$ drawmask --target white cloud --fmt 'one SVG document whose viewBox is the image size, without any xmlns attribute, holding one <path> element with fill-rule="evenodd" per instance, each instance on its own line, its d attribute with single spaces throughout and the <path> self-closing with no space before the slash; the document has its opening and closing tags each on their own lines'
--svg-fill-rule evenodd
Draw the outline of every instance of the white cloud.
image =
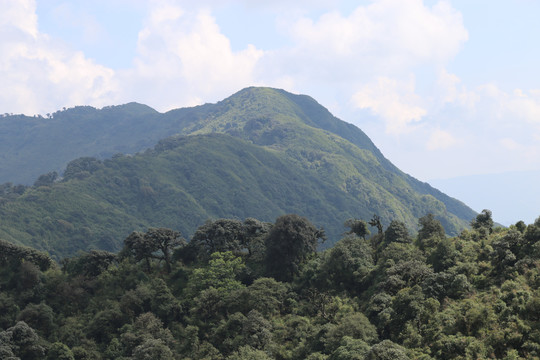
<svg viewBox="0 0 540 360">
<path fill-rule="evenodd" d="M 22 0 L 15 2 L 8 0 L 0 0 L 0 20 L 0 27 L 3 33 L 9 32 L 15 30 L 29 35 L 34 38 L 37 38 L 38 34 L 37 27 L 37 16 L 35 12 L 36 8 L 35 0 Z"/>
<path fill-rule="evenodd" d="M 500 143 L 505 149 L 513 151 L 518 150 L 523 150 L 524 148 L 524 146 L 520 144 L 513 139 L 509 138 L 504 138 L 500 140 Z"/>
<path fill-rule="evenodd" d="M 294 91 L 311 94 L 327 104 L 340 103 L 343 98 L 350 99 L 356 108 L 368 109 L 382 120 L 388 133 L 398 134 L 412 131 L 409 126 L 419 121 L 437 104 L 458 100 L 468 104 L 473 100 L 468 93 L 463 93 L 456 76 L 444 72 L 444 90 L 434 98 L 433 94 L 423 94 L 415 89 L 415 75 L 418 69 L 442 69 L 460 50 L 468 37 L 461 14 L 443 0 L 432 6 L 427 6 L 420 0 L 378 0 L 356 8 L 348 14 L 335 11 L 327 12 L 316 18 L 305 16 L 295 18 L 286 13 L 279 21 L 282 32 L 288 34 L 293 42 L 291 46 L 266 54 L 261 62 L 268 76 L 260 78 L 271 82 L 289 75 Z M 351 117 L 351 111 L 344 110 L 341 114 Z M 436 78 L 429 81 L 437 82 Z"/>
<path fill-rule="evenodd" d="M 535 91 L 531 92 L 528 94 L 520 89 L 516 89 L 511 96 L 508 96 L 508 99 L 505 105 L 506 110 L 512 115 L 518 118 L 534 124 L 540 125 L 540 99 L 537 95 Z"/>
<path fill-rule="evenodd" d="M 228 38 L 222 34 L 215 20 L 207 9 L 199 9 L 193 12 L 184 10 L 171 2 L 160 2 L 155 5 L 144 28 L 139 32 L 138 47 L 138 55 L 134 62 L 135 66 L 123 74 L 122 82 L 130 85 L 133 90 L 123 97 L 139 98 L 163 111 L 175 107 L 192 105 L 195 98 L 214 101 L 231 94 L 241 88 L 255 83 L 253 73 L 258 61 L 263 55 L 263 51 L 257 49 L 252 44 L 242 51 L 233 51 Z"/>
<path fill-rule="evenodd" d="M 474 92 L 479 100 L 477 106 L 482 112 L 491 117 L 492 121 L 496 120 L 500 126 L 505 126 L 509 128 L 520 128 L 525 127 L 529 129 L 533 128 L 540 132 L 540 95 L 538 90 L 534 89 L 527 91 L 520 89 L 515 89 L 511 92 L 505 91 L 492 83 L 477 87 Z"/>
<path fill-rule="evenodd" d="M 443 106 L 448 103 L 457 105 L 472 110 L 478 100 L 478 96 L 474 91 L 467 90 L 466 86 L 462 84 L 462 80 L 457 75 L 449 73 L 446 69 L 442 68 L 438 70 L 437 75 L 436 84 L 438 92 L 435 96 L 437 97 L 437 101 L 433 101 L 440 106 Z"/>
<path fill-rule="evenodd" d="M 351 73 L 366 74 L 372 72 L 389 74 L 423 64 L 444 63 L 456 55 L 469 35 L 464 27 L 461 15 L 443 0 L 430 8 L 424 5 L 421 0 L 380 0 L 366 6 L 359 6 L 347 17 L 336 11 L 324 14 L 315 21 L 307 17 L 299 19 L 292 24 L 282 24 L 291 29 L 290 33 L 296 44 L 296 56 L 302 54 L 313 62 L 321 61 L 321 66 L 332 64 L 348 63 L 347 69 L 333 68 L 336 72 L 346 71 Z"/>
<path fill-rule="evenodd" d="M 540 153 L 540 147 L 535 143 L 531 143 L 527 142 L 525 143 L 517 141 L 515 139 L 508 137 L 499 140 L 499 144 L 507 153 L 510 158 L 520 157 L 520 162 L 522 163 L 537 164 Z"/>
<path fill-rule="evenodd" d="M 28 0 L 15 2 L 0 0 L 0 76 L 4 82 L 0 94 L 0 107 L 2 112 L 42 113 L 51 112 L 61 107 L 85 104 L 100 106 L 121 102 L 140 101 L 164 111 L 176 107 L 193 105 L 207 101 L 216 101 L 244 87 L 257 83 L 253 75 L 257 63 L 264 53 L 251 45 L 240 51 L 233 51 L 228 38 L 222 34 L 209 10 L 201 9 L 187 11 L 177 5 L 175 1 L 152 1 L 148 4 L 150 12 L 138 39 L 138 54 L 131 69 L 115 71 L 88 59 L 83 52 L 68 48 L 59 41 L 39 32 L 36 11 L 36 2 Z M 55 14 L 60 17 L 76 10 L 62 7 Z"/>
<path fill-rule="evenodd" d="M 41 113 L 56 110 L 61 106 L 69 106 L 82 104 L 103 105 L 110 102 L 110 92 L 114 87 L 113 77 L 114 73 L 111 69 L 101 66 L 88 59 L 80 52 L 71 51 L 55 43 L 47 36 L 39 33 L 37 25 L 37 18 L 35 14 L 36 6 L 35 1 L 4 1 L 0 4 L 2 9 L 0 18 L 0 76 L 2 83 L 0 90 L 0 107 L 6 112 Z"/>
<path fill-rule="evenodd" d="M 426 148 L 431 151 L 435 150 L 439 150 L 451 148 L 459 142 L 452 134 L 446 131 L 440 129 L 436 129 L 438 130 L 433 131 L 428 140 L 426 144 Z"/>
<path fill-rule="evenodd" d="M 1 106 L 10 111 L 39 112 L 77 103 L 102 105 L 120 101 L 141 101 L 162 110 L 192 104 L 200 99 L 215 101 L 243 87 L 258 84 L 284 87 L 290 90 L 317 95 L 320 88 L 333 89 L 333 96 L 320 101 L 337 104 L 338 99 L 367 90 L 362 86 L 355 88 L 353 84 L 377 83 L 378 78 L 398 79 L 415 66 L 445 62 L 455 55 L 468 36 L 459 13 L 443 0 L 429 8 L 420 0 L 379 0 L 365 6 L 359 6 L 347 16 L 337 12 L 327 12 L 316 19 L 300 16 L 302 9 L 331 7 L 323 1 L 315 5 L 306 1 L 295 4 L 295 10 L 281 18 L 293 45 L 270 52 L 250 44 L 239 51 L 232 50 L 229 39 L 222 33 L 210 8 L 230 5 L 230 0 L 210 0 L 197 3 L 171 0 L 148 0 L 149 15 L 139 33 L 136 57 L 131 68 L 114 71 L 87 58 L 82 52 L 59 46 L 58 41 L 38 32 L 35 1 L 12 2 L 1 0 L 0 20 L 4 25 L 0 33 L 3 53 L 0 62 L 0 73 L 5 75 L 11 94 Z M 398 117 L 396 123 L 407 124 L 426 114 L 424 108 L 418 105 L 418 98 L 400 90 L 394 100 Z M 88 38 L 103 36 L 103 29 L 91 18 L 83 18 Z M 70 18 L 69 14 L 78 12 L 72 6 L 66 5 L 57 9 L 58 19 Z M 364 97 L 361 103 L 375 110 L 377 99 Z M 245 6 L 263 8 L 267 5 L 245 2 Z M 47 89 L 47 96 L 43 97 L 42 89 Z M 279 4 L 270 8 L 283 9 Z M 385 111 L 387 118 L 391 111 Z"/>
<path fill-rule="evenodd" d="M 422 117 L 426 115 L 427 111 L 420 105 L 421 98 L 414 93 L 414 81 L 412 78 L 407 82 L 400 82 L 394 79 L 382 77 L 375 82 L 364 86 L 357 92 L 353 95 L 352 99 L 355 106 L 361 109 L 369 109 L 375 114 L 381 117 L 386 122 L 386 129 L 388 133 L 399 134 L 407 131 L 409 124 L 420 121 Z"/>
</svg>

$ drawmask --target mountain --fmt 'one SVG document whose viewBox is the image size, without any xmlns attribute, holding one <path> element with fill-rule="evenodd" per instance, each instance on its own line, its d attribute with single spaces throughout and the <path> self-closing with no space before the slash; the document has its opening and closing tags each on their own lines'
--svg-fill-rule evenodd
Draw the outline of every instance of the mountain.
<svg viewBox="0 0 540 360">
<path fill-rule="evenodd" d="M 389 162 L 359 128 L 338 119 L 310 97 L 269 88 L 247 88 L 218 103 L 176 110 L 161 114 L 143 105 L 131 104 L 98 110 L 86 107 L 67 110 L 56 114 L 50 119 L 41 119 L 45 134 L 55 127 L 63 128 L 66 143 L 72 144 L 84 137 L 81 148 L 88 149 L 99 143 L 104 144 L 102 153 L 114 153 L 118 148 L 133 149 L 165 136 L 155 147 L 134 155 L 115 155 L 103 161 L 88 156 L 69 162 L 62 181 L 29 188 L 21 195 L 8 189 L 0 202 L 0 238 L 48 251 L 58 258 L 72 254 L 81 249 L 99 248 L 116 251 L 129 232 L 155 226 L 175 228 L 188 236 L 208 218 L 230 217 L 239 218 L 254 217 L 268 222 L 285 213 L 299 213 L 326 229 L 330 244 L 338 240 L 344 228 L 338 225 L 352 217 L 368 220 L 377 213 L 386 226 L 393 218 L 405 222 L 410 229 L 415 229 L 419 217 L 431 212 L 441 221 L 449 234 L 457 234 L 477 214 L 462 203 L 402 172 Z M 71 132 L 58 125 L 72 111 L 87 114 L 83 120 L 78 119 Z M 30 128 L 39 140 L 44 138 L 35 126 Z M 18 153 L 32 153 L 21 145 Z M 49 155 L 43 150 L 42 159 Z M 24 126 L 28 118 L 22 117 Z"/>
</svg>

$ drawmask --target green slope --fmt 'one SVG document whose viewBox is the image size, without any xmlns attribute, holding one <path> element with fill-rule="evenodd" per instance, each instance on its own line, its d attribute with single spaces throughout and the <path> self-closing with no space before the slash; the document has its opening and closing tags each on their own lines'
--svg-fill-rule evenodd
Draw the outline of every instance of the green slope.
<svg viewBox="0 0 540 360">
<path fill-rule="evenodd" d="M 91 156 L 104 159 L 118 153 L 134 153 L 153 146 L 160 140 L 178 132 L 183 127 L 185 122 L 195 120 L 204 113 L 205 106 L 178 110 L 183 115 L 179 119 L 172 121 L 148 106 L 135 103 L 106 107 L 99 110 L 89 106 L 81 106 L 56 112 L 49 118 L 18 115 L 0 116 L 0 183 L 9 182 L 30 185 L 39 175 L 52 171 L 62 172 L 69 161 L 82 156 Z"/>
<path fill-rule="evenodd" d="M 46 250 L 58 257 L 74 254 L 79 249 L 98 248 L 117 250 L 125 236 L 134 230 L 142 230 L 150 226 L 163 226 L 181 230 L 187 237 L 208 218 L 231 217 L 241 218 L 254 217 L 270 222 L 283 213 L 299 213 L 326 229 L 332 244 L 344 230 L 340 225 L 350 216 L 369 220 L 375 212 L 386 225 L 393 219 L 401 220 L 414 230 L 418 218 L 430 212 L 439 218 L 449 234 L 457 234 L 476 214 L 460 202 L 403 173 L 389 162 L 361 130 L 336 118 L 310 97 L 290 94 L 282 90 L 266 88 L 248 88 L 216 104 L 176 110 L 161 114 L 141 105 L 134 104 L 97 110 L 90 108 L 75 108 L 79 113 L 88 112 L 84 124 L 97 143 L 123 135 L 126 127 L 132 121 L 135 134 L 147 128 L 149 140 L 161 131 L 176 135 L 160 141 L 153 149 L 131 156 L 118 155 L 95 166 L 90 171 L 70 170 L 63 182 L 31 189 L 18 197 L 11 196 L 0 201 L 0 238 Z M 103 111 L 117 111 L 116 117 L 126 121 L 107 125 L 120 129 L 116 135 L 99 136 L 92 123 L 105 123 Z M 52 118 L 56 121 L 66 114 L 62 112 Z"/>
<path fill-rule="evenodd" d="M 385 219 L 400 218 L 412 226 L 420 214 L 432 212 L 444 217 L 445 206 L 431 196 L 411 195 L 409 201 L 415 203 L 414 212 L 378 183 L 369 181 L 356 171 L 355 183 L 351 182 L 343 187 L 336 186 L 331 177 L 320 177 L 320 168 L 298 167 L 298 160 L 282 152 L 272 151 L 223 134 L 211 134 L 182 137 L 161 142 L 154 149 L 135 156 L 118 156 L 99 164 L 92 173 L 74 174 L 72 179 L 49 186 L 33 188 L 15 200 L 0 205 L 0 238 L 45 250 L 58 258 L 75 253 L 78 249 L 97 248 L 118 250 L 123 239 L 133 230 L 143 230 L 150 226 L 163 226 L 181 230 L 186 235 L 190 234 L 208 218 L 233 217 L 242 219 L 253 216 L 270 222 L 283 213 L 299 213 L 311 219 L 318 225 L 326 228 L 333 243 L 344 229 L 339 224 L 351 216 L 369 218 L 375 211 Z M 386 183 L 398 188 L 407 186 L 400 178 L 390 178 Z M 366 156 L 367 167 L 377 168 L 376 158 Z M 461 225 L 457 217 L 450 217 L 456 229 Z M 329 163 L 320 167 L 330 166 L 333 171 L 337 167 Z"/>
<path fill-rule="evenodd" d="M 377 182 L 382 181 L 386 183 L 388 176 L 400 178 L 415 192 L 426 195 L 430 195 L 443 202 L 449 212 L 464 220 L 468 221 L 477 215 L 474 211 L 461 202 L 446 195 L 430 186 L 404 173 L 387 160 L 364 132 L 355 126 L 338 119 L 311 97 L 304 95 L 295 95 L 279 89 L 250 87 L 242 90 L 225 100 L 216 104 L 215 109 L 210 115 L 182 128 L 179 133 L 187 135 L 196 133 L 221 132 L 246 139 L 256 144 L 284 151 L 296 158 L 305 166 L 311 167 L 320 165 L 319 159 L 326 153 L 346 155 L 354 163 L 359 154 L 358 150 L 367 150 L 363 153 L 376 158 L 377 162 L 375 167 L 367 167 L 359 161 L 355 163 L 356 168 L 365 177 Z M 337 174 L 331 174 L 332 170 L 323 168 L 320 172 L 324 176 L 333 176 L 336 181 L 356 182 L 343 168 L 339 168 L 341 178 L 336 179 Z M 401 197 L 404 202 L 410 201 L 408 194 L 388 189 L 395 195 Z M 164 114 L 173 122 L 182 117 L 175 111 Z M 444 219 L 440 219 L 447 228 L 452 228 Z M 343 138 L 349 142 L 342 142 Z"/>
</svg>

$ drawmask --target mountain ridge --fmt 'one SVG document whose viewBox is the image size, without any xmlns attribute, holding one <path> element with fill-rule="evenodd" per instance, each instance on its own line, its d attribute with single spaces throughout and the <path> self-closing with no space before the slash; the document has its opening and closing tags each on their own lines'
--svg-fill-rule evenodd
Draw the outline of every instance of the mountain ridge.
<svg viewBox="0 0 540 360">
<path fill-rule="evenodd" d="M 369 219 L 377 213 L 386 225 L 393 219 L 403 221 L 411 229 L 416 228 L 418 218 L 431 211 L 440 220 L 449 234 L 457 234 L 477 214 L 462 203 L 404 173 L 392 164 L 360 129 L 337 118 L 310 97 L 270 88 L 247 88 L 215 104 L 172 110 L 163 114 L 143 105 L 132 103 L 121 106 L 104 108 L 106 112 L 120 112 L 119 120 L 133 118 L 136 126 L 161 125 L 173 133 L 152 148 L 133 156 L 117 155 L 104 161 L 88 158 L 69 162 L 63 181 L 45 186 L 36 186 L 15 199 L 4 199 L 0 205 L 0 214 L 6 221 L 0 225 L 0 238 L 55 252 L 58 257 L 72 254 L 81 249 L 99 248 L 115 251 L 128 232 L 152 226 L 171 227 L 189 235 L 208 218 L 225 217 L 256 217 L 269 222 L 284 213 L 297 212 L 327 229 L 333 243 L 344 229 L 336 225 L 351 217 Z M 97 111 L 85 107 L 72 110 L 80 116 Z M 191 213 L 178 207 L 180 201 L 184 202 Z M 190 182 L 190 177 L 199 179 Z"/>
</svg>

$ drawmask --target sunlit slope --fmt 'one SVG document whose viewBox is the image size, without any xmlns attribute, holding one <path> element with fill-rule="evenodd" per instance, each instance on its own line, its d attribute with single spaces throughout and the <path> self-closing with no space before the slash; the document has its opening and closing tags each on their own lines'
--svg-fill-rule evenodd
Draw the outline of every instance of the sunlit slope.
<svg viewBox="0 0 540 360">
<path fill-rule="evenodd" d="M 372 180 L 382 185 L 402 202 L 407 203 L 414 207 L 409 190 L 419 194 L 431 195 L 443 203 L 448 212 L 467 222 L 477 214 L 461 202 L 404 173 L 387 160 L 364 132 L 357 127 L 335 117 L 326 109 L 309 96 L 292 94 L 280 89 L 253 87 L 244 89 L 230 97 L 214 105 L 206 118 L 202 117 L 197 121 L 190 124 L 186 123 L 180 133 L 185 135 L 199 133 L 221 132 L 248 140 L 258 145 L 284 152 L 299 161 L 302 166 L 317 169 L 320 176 L 333 179 L 344 188 L 349 187 L 350 191 L 363 192 L 352 184 L 364 182 L 358 176 Z M 183 116 L 182 109 L 164 114 L 173 123 Z M 441 220 L 450 233 L 452 226 L 445 219 Z M 393 215 L 392 210 L 388 209 L 387 219 Z M 348 165 L 339 161 L 335 163 L 335 159 L 346 160 Z M 356 171 L 346 171 L 352 167 Z"/>
</svg>

